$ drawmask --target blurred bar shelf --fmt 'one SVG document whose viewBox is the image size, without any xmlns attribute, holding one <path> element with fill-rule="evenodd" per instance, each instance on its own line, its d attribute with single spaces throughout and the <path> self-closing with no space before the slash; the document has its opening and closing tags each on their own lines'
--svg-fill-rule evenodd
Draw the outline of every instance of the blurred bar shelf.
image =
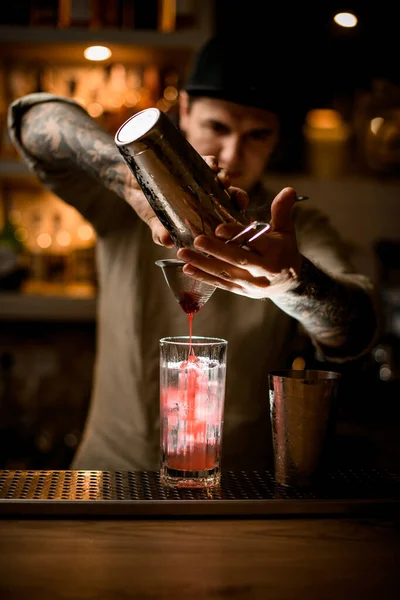
<svg viewBox="0 0 400 600">
<path fill-rule="evenodd" d="M 36 188 L 41 188 L 42 186 L 38 180 L 23 162 L 17 158 L 2 158 L 0 155 L 0 181 L 9 182 L 32 186 Z"/>
<path fill-rule="evenodd" d="M 110 65 L 116 63 L 142 65 L 154 64 L 167 67 L 174 64 L 186 68 L 193 55 L 212 35 L 214 18 L 214 3 L 210 0 L 206 0 L 197 4 L 194 16 L 195 20 L 191 26 L 179 28 L 178 23 L 159 21 L 155 29 L 132 23 L 129 27 L 121 23 L 109 25 L 98 23 L 90 25 L 72 25 L 63 21 L 49 25 L 23 24 L 0 24 L 0 52 L 4 64 L 8 67 L 14 63 L 49 65 L 87 65 L 88 61 L 83 56 L 84 49 L 89 45 L 97 44 L 108 46 L 112 52 L 112 56 L 101 64 Z M 170 6 L 168 1 L 164 9 L 168 12 Z"/>
<path fill-rule="evenodd" d="M 196 50 L 207 40 L 210 34 L 208 20 L 210 16 L 202 11 L 202 22 L 198 28 L 165 33 L 149 30 L 133 30 L 111 29 L 69 28 L 25 26 L 0 26 L 0 42 L 4 44 L 11 43 L 35 44 L 52 43 L 58 45 L 72 43 L 100 42 L 111 44 L 137 46 L 153 48 L 185 48 Z"/>
<path fill-rule="evenodd" d="M 6 291 L 0 292 L 0 321 L 19 321 L 64 322 L 95 322 L 97 301 L 95 294 L 88 288 L 77 284 L 65 287 L 45 286 L 41 292 L 10 292 Z"/>
</svg>

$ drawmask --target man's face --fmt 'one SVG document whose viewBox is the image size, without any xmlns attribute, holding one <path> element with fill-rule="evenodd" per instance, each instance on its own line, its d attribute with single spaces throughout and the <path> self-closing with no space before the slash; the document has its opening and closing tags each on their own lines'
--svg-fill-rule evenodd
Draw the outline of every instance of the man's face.
<svg viewBox="0 0 400 600">
<path fill-rule="evenodd" d="M 218 160 L 219 166 L 227 171 L 230 177 L 232 185 L 249 191 L 260 178 L 266 166 L 277 141 L 279 128 L 278 117 L 274 114 L 262 109 L 247 107 L 223 100 L 207 98 L 197 98 L 189 108 L 187 94 L 183 93 L 181 101 L 180 126 L 188 140 L 201 155 L 214 155 Z"/>
</svg>

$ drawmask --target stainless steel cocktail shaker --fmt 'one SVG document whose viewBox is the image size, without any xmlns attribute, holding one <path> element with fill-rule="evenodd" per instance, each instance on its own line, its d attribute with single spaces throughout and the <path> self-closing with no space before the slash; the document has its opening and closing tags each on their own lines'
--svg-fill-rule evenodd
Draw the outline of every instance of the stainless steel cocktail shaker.
<svg viewBox="0 0 400 600">
<path fill-rule="evenodd" d="M 196 236 L 202 233 L 213 235 L 216 227 L 223 222 L 236 222 L 242 225 L 248 225 L 249 221 L 245 214 L 236 207 L 228 192 L 217 179 L 216 175 L 165 113 L 155 108 L 149 108 L 138 113 L 130 118 L 120 127 L 115 136 L 115 143 L 136 179 L 157 216 L 169 233 L 176 247 L 191 247 Z"/>
</svg>

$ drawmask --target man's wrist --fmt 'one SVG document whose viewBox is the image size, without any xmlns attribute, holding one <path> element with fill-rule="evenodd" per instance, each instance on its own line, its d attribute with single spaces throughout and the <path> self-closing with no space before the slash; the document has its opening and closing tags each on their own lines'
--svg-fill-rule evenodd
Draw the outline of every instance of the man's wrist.
<svg viewBox="0 0 400 600">
<path fill-rule="evenodd" d="M 302 257 L 300 267 L 296 279 L 296 284 L 292 287 L 291 292 L 298 296 L 306 296 L 314 298 L 321 294 L 321 288 L 318 282 L 321 278 L 327 275 L 322 274 L 312 262 L 303 256 Z"/>
</svg>

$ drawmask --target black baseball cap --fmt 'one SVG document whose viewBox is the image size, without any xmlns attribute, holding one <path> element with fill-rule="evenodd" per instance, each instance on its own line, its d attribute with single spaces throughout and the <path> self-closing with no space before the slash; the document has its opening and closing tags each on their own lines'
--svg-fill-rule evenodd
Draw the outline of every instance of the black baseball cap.
<svg viewBox="0 0 400 600">
<path fill-rule="evenodd" d="M 283 65 L 279 66 L 276 59 L 266 50 L 267 46 L 257 43 L 251 43 L 242 39 L 242 43 L 236 36 L 229 37 L 215 36 L 208 41 L 198 53 L 184 88 L 190 96 L 218 98 L 246 106 L 261 108 L 280 115 L 286 112 L 290 96 L 288 88 L 288 82 L 285 78 L 286 70 Z"/>
</svg>

